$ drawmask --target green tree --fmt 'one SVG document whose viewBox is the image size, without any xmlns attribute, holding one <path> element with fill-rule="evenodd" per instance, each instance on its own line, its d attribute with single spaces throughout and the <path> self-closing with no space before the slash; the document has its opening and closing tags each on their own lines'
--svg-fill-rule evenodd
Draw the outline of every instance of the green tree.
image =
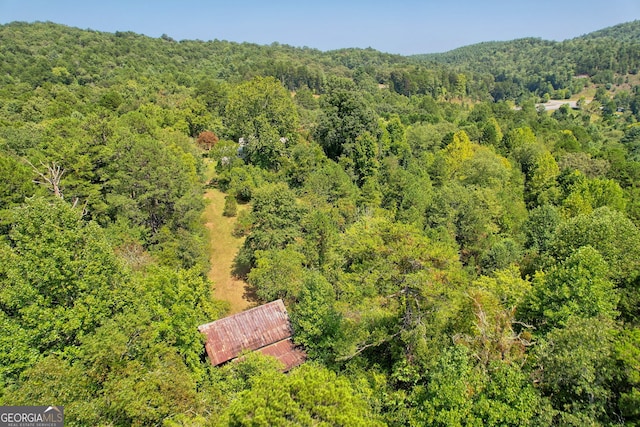
<svg viewBox="0 0 640 427">
<path fill-rule="evenodd" d="M 391 357 L 390 364 L 403 358 L 410 358 L 417 367 L 426 362 L 430 351 L 438 353 L 444 330 L 457 308 L 457 284 L 460 279 L 460 264 L 453 248 L 441 242 L 427 238 L 412 225 L 393 223 L 387 219 L 373 216 L 363 218 L 348 228 L 344 233 L 335 260 L 340 263 L 336 288 L 337 299 L 348 304 L 344 313 L 345 321 L 343 325 L 345 333 L 341 334 L 341 342 L 335 345 L 339 360 L 348 360 L 370 349 L 368 357 Z"/>
<path fill-rule="evenodd" d="M 580 150 L 580 144 L 575 136 L 571 130 L 564 130 L 560 132 L 560 136 L 559 140 L 556 144 L 556 149 L 563 150 L 569 152 L 575 152 Z"/>
<path fill-rule="evenodd" d="M 389 151 L 389 153 L 394 155 L 400 159 L 403 164 L 406 163 L 411 152 L 411 148 L 407 142 L 406 129 L 399 116 L 394 115 L 387 121 L 382 123 L 380 127 L 384 130 L 382 140 L 388 137 L 388 150 L 386 147 L 387 143 L 383 143 L 382 146 L 386 148 L 383 151 Z"/>
<path fill-rule="evenodd" d="M 580 247 L 589 245 L 598 251 L 610 267 L 610 276 L 615 283 L 623 286 L 633 283 L 640 273 L 640 262 L 638 258 L 640 251 L 640 231 L 624 214 L 606 207 L 601 207 L 588 214 L 579 215 L 561 224 L 558 228 L 554 238 L 551 243 L 552 254 L 559 260 L 563 260 L 567 258 Z"/>
<path fill-rule="evenodd" d="M 216 170 L 220 172 L 229 170 L 235 166 L 243 163 L 238 156 L 238 144 L 235 142 L 227 140 L 221 140 L 216 144 L 215 144 L 209 152 L 209 157 L 215 161 L 216 161 Z"/>
<path fill-rule="evenodd" d="M 179 106 L 179 110 L 175 111 L 180 118 L 177 123 L 178 127 L 183 127 L 186 129 L 183 129 L 188 136 L 195 139 L 199 134 L 208 129 L 215 129 L 219 126 L 214 125 L 216 121 L 207 109 L 207 106 L 198 100 L 191 98 L 186 98 Z"/>
<path fill-rule="evenodd" d="M 484 144 L 492 145 L 499 148 L 503 138 L 503 134 L 499 124 L 495 118 L 491 116 L 483 128 L 482 132 L 481 141 Z"/>
<path fill-rule="evenodd" d="M 378 135 L 378 124 L 374 113 L 361 96 L 355 92 L 343 90 L 337 90 L 328 94 L 321 99 L 322 113 L 316 131 L 315 136 L 329 158 L 335 160 L 345 153 L 348 157 L 353 153 L 357 137 L 368 131 L 373 135 Z"/>
<path fill-rule="evenodd" d="M 637 303 L 640 299 L 635 283 L 640 275 L 640 263 L 639 259 L 640 249 L 640 231 L 624 214 L 606 207 L 601 207 L 588 214 L 579 215 L 570 219 L 558 227 L 556 234 L 551 243 L 551 254 L 560 261 L 566 259 L 580 247 L 589 245 L 598 251 L 609 266 L 609 277 L 620 290 L 620 304 L 619 309 L 626 318 L 638 319 Z"/>
<path fill-rule="evenodd" d="M 179 227 L 188 227 L 194 216 L 203 206 L 201 195 L 200 181 L 197 171 L 197 158 L 177 144 L 165 144 L 157 140 L 146 137 L 127 136 L 113 145 L 113 153 L 101 172 L 104 182 L 104 190 L 112 219 L 122 216 L 136 225 L 144 226 L 154 234 L 164 225 L 168 225 L 175 229 Z"/>
<path fill-rule="evenodd" d="M 5 153 L 0 150 L 0 211 L 22 202 L 25 198 L 34 194 L 35 190 L 33 183 L 33 171 L 30 167 Z"/>
<path fill-rule="evenodd" d="M 197 402 L 195 382 L 176 354 L 169 351 L 157 355 L 146 365 L 138 361 L 132 361 L 124 365 L 118 375 L 106 383 L 103 390 L 105 401 L 109 402 L 109 406 L 106 412 L 107 418 L 112 420 L 113 424 L 130 425 L 151 425 L 161 423 L 178 414 L 183 414 L 193 410 Z"/>
<path fill-rule="evenodd" d="M 257 258 L 255 251 L 283 249 L 293 242 L 300 234 L 300 220 L 302 216 L 302 209 L 298 204 L 294 193 L 283 183 L 276 184 L 266 184 L 256 190 L 252 198 L 252 204 L 253 208 L 251 214 L 252 228 L 251 233 L 246 239 L 235 261 L 240 265 L 255 266 Z"/>
<path fill-rule="evenodd" d="M 235 197 L 238 202 L 243 203 L 249 202 L 252 198 L 255 191 L 266 182 L 268 176 L 258 167 L 251 165 L 243 167 L 239 165 L 231 168 L 220 176 L 219 181 L 222 190 L 227 192 L 231 195 Z"/>
<path fill-rule="evenodd" d="M 244 157 L 247 162 L 265 169 L 278 170 L 281 166 L 287 153 L 286 148 L 287 139 L 279 136 L 276 129 L 268 123 L 264 115 L 255 119 L 256 135 L 251 135 L 244 140 L 240 154 Z"/>
<path fill-rule="evenodd" d="M 304 258 L 301 254 L 290 247 L 287 248 L 261 251 L 261 250 L 255 252 L 256 261 L 255 266 L 248 275 L 247 279 L 249 283 L 255 290 L 257 296 L 263 301 L 268 302 L 278 299 L 283 299 L 288 302 L 292 302 L 296 300 L 300 291 L 305 274 L 303 266 Z"/>
<path fill-rule="evenodd" d="M 351 219 L 355 216 L 356 205 L 356 201 L 358 194 L 358 189 L 344 169 L 334 162 L 325 163 L 321 168 L 311 172 L 303 187 L 302 192 L 307 198 L 328 204 L 339 209 L 344 221 Z"/>
<path fill-rule="evenodd" d="M 0 358 L 0 388 L 5 389 L 11 382 L 15 381 L 24 370 L 34 365 L 40 356 L 40 352 L 32 344 L 30 334 L 28 329 L 19 324 L 11 313 L 5 313 L 4 309 L 0 309 L 0 316 Z M 0 402 L 2 399 L 2 393 L 0 393 Z"/>
<path fill-rule="evenodd" d="M 466 132 L 461 130 L 455 133 L 454 134 L 451 142 L 445 147 L 444 152 L 447 173 L 449 177 L 456 177 L 461 179 L 465 176 L 461 176 L 461 171 L 465 170 L 465 162 L 472 158 L 476 147 L 471 142 Z"/>
<path fill-rule="evenodd" d="M 609 267 L 600 254 L 590 246 L 585 246 L 578 249 L 559 265 L 553 268 L 547 273 L 538 273 L 534 279 L 534 290 L 531 298 L 523 308 L 536 316 L 532 319 L 540 331 L 553 327 L 564 326 L 570 317 L 599 318 L 613 320 L 617 317 L 618 313 L 616 309 L 619 297 L 613 284 L 609 279 Z"/>
<path fill-rule="evenodd" d="M 337 217 L 337 213 L 329 208 L 318 208 L 312 210 L 305 215 L 301 223 L 303 235 L 303 243 L 299 249 L 304 255 L 307 266 L 323 271 L 326 265 L 330 262 L 339 238 L 339 233 Z"/>
<path fill-rule="evenodd" d="M 268 373 L 257 376 L 252 383 L 251 389 L 240 393 L 238 397 L 229 407 L 223 419 L 226 426 L 299 426 L 316 424 L 342 426 L 379 426 L 383 425 L 367 401 L 365 392 L 360 390 L 345 377 L 339 376 L 325 368 L 308 363 L 285 375 L 278 373 Z"/>
<path fill-rule="evenodd" d="M 139 324 L 126 317 L 133 315 L 136 311 L 140 313 L 140 324 L 144 325 L 145 316 L 149 325 L 149 335 L 160 347 L 165 343 L 171 344 L 173 351 L 180 355 L 184 363 L 191 371 L 201 375 L 204 368 L 200 362 L 203 349 L 201 335 L 197 330 L 198 325 L 217 319 L 223 311 L 218 303 L 212 299 L 210 282 L 196 269 L 185 270 L 161 266 L 163 267 L 150 267 L 143 276 L 135 278 L 129 299 L 138 300 L 135 307 L 119 320 L 132 323 L 132 328 Z"/>
<path fill-rule="evenodd" d="M 258 77 L 241 84 L 232 90 L 226 106 L 225 123 L 233 140 L 255 138 L 259 140 L 264 139 L 264 132 L 276 135 L 278 139 L 286 138 L 290 141 L 295 141 L 295 133 L 298 127 L 298 119 L 296 107 L 290 95 L 278 80 L 271 77 Z M 274 141 L 266 140 L 263 144 L 271 143 Z"/>
<path fill-rule="evenodd" d="M 445 350 L 440 357 L 436 366 L 430 376 L 425 391 L 424 406 L 419 415 L 421 423 L 426 425 L 447 426 L 480 425 L 481 421 L 473 412 L 473 398 L 482 385 L 482 380 L 470 361 L 464 347 L 454 347 Z"/>
<path fill-rule="evenodd" d="M 474 406 L 474 412 L 484 425 L 503 426 L 507 425 L 514 426 L 521 426 L 525 425 L 538 426 L 551 425 L 549 406 L 545 400 L 540 396 L 538 391 L 531 382 L 528 372 L 521 368 L 517 364 L 495 363 L 490 366 L 489 378 Z"/>
<path fill-rule="evenodd" d="M 479 262 L 484 272 L 490 272 L 492 271 L 506 268 L 510 265 L 519 261 L 522 256 L 522 249 L 519 243 L 511 238 L 503 238 L 496 241 L 489 248 L 480 258 Z"/>
<path fill-rule="evenodd" d="M 379 168 L 379 153 L 377 141 L 370 133 L 366 132 L 356 138 L 352 155 L 353 157 L 354 168 L 358 183 L 362 186 L 367 179 L 375 179 Z"/>
<path fill-rule="evenodd" d="M 614 361 L 612 357 L 614 332 L 612 323 L 606 319 L 569 317 L 564 328 L 554 329 L 539 343 L 536 353 L 537 374 L 539 378 L 539 386 L 542 394 L 550 399 L 554 410 L 554 425 L 586 426 L 607 424 L 614 421 L 616 416 L 612 411 L 615 406 L 612 401 L 612 384 L 614 371 L 613 366 Z"/>
<path fill-rule="evenodd" d="M 314 143 L 299 143 L 291 148 L 291 159 L 287 164 L 284 173 L 287 177 L 289 184 L 291 188 L 299 188 L 303 186 L 311 173 L 323 167 L 327 163 L 327 158 L 319 145 Z"/>
<path fill-rule="evenodd" d="M 637 425 L 640 421 L 640 329 L 633 327 L 622 331 L 617 340 L 615 346 L 615 358 L 620 369 L 620 375 L 621 377 L 619 405 L 620 411 L 626 423 L 630 425 Z"/>
<path fill-rule="evenodd" d="M 105 321 L 91 334 L 84 335 L 78 344 L 57 355 L 43 358 L 33 367 L 22 372 L 21 381 L 14 384 L 0 400 L 7 404 L 31 404 L 38 402 L 54 401 L 66 407 L 65 417 L 73 425 L 94 425 L 107 422 L 117 425 L 151 425 L 161 423 L 169 418 L 180 418 L 198 412 L 202 406 L 196 395 L 196 381 L 203 381 L 206 367 L 201 363 L 202 337 L 194 326 L 218 317 L 221 312 L 220 307 L 214 307 L 210 298 L 210 284 L 193 271 L 176 271 L 170 268 L 151 268 L 143 275 L 135 275 L 117 296 L 124 306 L 121 311 Z"/>
<path fill-rule="evenodd" d="M 206 105 L 208 110 L 213 113 L 220 116 L 223 115 L 229 94 L 229 85 L 225 81 L 206 78 L 196 84 L 195 88 L 195 92 L 199 99 Z"/>
<path fill-rule="evenodd" d="M 493 245 L 501 230 L 507 231 L 512 221 L 508 215 L 515 213 L 514 219 L 520 222 L 523 218 L 518 218 L 521 207 L 515 203 L 509 207 L 514 208 L 512 213 L 505 213 L 505 205 L 509 206 L 498 198 L 501 194 L 492 188 L 479 188 L 475 186 L 466 187 L 457 182 L 453 182 L 442 187 L 434 194 L 433 203 L 427 208 L 427 218 L 429 226 L 444 233 L 458 244 L 461 254 L 461 260 L 465 263 L 474 265 L 489 249 Z"/>
<path fill-rule="evenodd" d="M 6 319 L 10 319 L 21 329 L 29 331 L 27 344 L 42 355 L 76 345 L 85 334 L 92 333 L 99 325 L 119 310 L 119 303 L 115 294 L 124 279 L 124 274 L 103 230 L 93 222 L 83 222 L 81 211 L 58 199 L 47 200 L 40 198 L 34 198 L 12 212 L 12 228 L 0 250 L 0 307 Z"/>
<path fill-rule="evenodd" d="M 454 88 L 453 86 L 454 94 L 457 96 L 461 99 L 466 95 L 467 83 L 467 76 L 464 74 L 458 73 L 460 74 L 455 75 L 454 82 Z"/>
<path fill-rule="evenodd" d="M 297 303 L 291 315 L 295 342 L 303 346 L 310 357 L 323 362 L 329 362 L 336 357 L 334 347 L 339 337 L 341 322 L 341 316 L 336 307 L 337 300 L 334 288 L 319 272 L 312 272 L 305 275 L 299 294 Z"/>
<path fill-rule="evenodd" d="M 531 128 L 527 127 L 519 127 L 521 128 L 516 128 L 508 132 L 504 137 L 504 143 L 507 150 L 512 151 L 527 145 L 536 145 L 536 136 L 533 132 Z"/>
<path fill-rule="evenodd" d="M 318 109 L 318 102 L 314 96 L 312 91 L 306 86 L 297 90 L 295 96 L 294 101 L 300 106 L 306 109 L 313 110 Z"/>
<path fill-rule="evenodd" d="M 418 164 L 410 163 L 406 169 L 400 166 L 397 158 L 387 157 L 381 163 L 380 179 L 383 193 L 382 207 L 395 213 L 396 219 L 401 222 L 414 224 L 421 228 L 425 222 L 425 212 L 433 196 L 433 188 L 431 180 L 427 171 L 421 168 Z"/>
<path fill-rule="evenodd" d="M 0 396 L 0 401 L 3 405 L 12 406 L 41 404 L 46 406 L 48 402 L 54 402 L 58 405 L 64 406 L 65 412 L 65 423 L 72 425 L 78 425 L 97 424 L 104 421 L 101 405 L 96 400 L 93 392 L 95 384 L 86 372 L 81 364 L 73 364 L 59 356 L 53 354 L 43 358 L 33 366 L 21 372 L 21 380 L 18 388 L 10 387 L 5 388 Z"/>
<path fill-rule="evenodd" d="M 544 403 L 528 379 L 526 373 L 514 365 L 495 363 L 488 372 L 477 369 L 465 348 L 461 346 L 454 346 L 444 350 L 428 377 L 428 381 L 423 388 L 417 388 L 414 396 L 421 404 L 414 411 L 414 423 L 421 425 L 452 426 L 505 426 L 550 425 L 544 416 Z"/>
<path fill-rule="evenodd" d="M 560 172 L 558 165 L 551 153 L 545 150 L 535 159 L 532 170 L 526 175 L 525 190 L 526 199 L 529 204 L 533 206 L 555 201 L 557 195 L 556 180 Z"/>
<path fill-rule="evenodd" d="M 223 216 L 230 217 L 235 217 L 237 214 L 237 203 L 235 197 L 232 195 L 228 195 L 226 196 L 225 197 L 225 201 L 223 211 Z"/>
<path fill-rule="evenodd" d="M 552 205 L 547 204 L 537 207 L 529 211 L 529 216 L 525 224 L 526 241 L 525 246 L 540 252 L 545 252 L 549 250 L 556 230 L 561 221 L 560 213 L 556 207 Z"/>
<path fill-rule="evenodd" d="M 570 216 L 574 216 L 580 213 L 589 213 L 594 209 L 605 206 L 621 211 L 625 211 L 626 203 L 623 191 L 619 184 L 613 180 L 609 179 L 595 178 L 590 179 L 585 177 L 581 172 L 577 171 L 563 173 L 558 180 L 561 182 L 563 193 L 562 205 Z"/>
</svg>

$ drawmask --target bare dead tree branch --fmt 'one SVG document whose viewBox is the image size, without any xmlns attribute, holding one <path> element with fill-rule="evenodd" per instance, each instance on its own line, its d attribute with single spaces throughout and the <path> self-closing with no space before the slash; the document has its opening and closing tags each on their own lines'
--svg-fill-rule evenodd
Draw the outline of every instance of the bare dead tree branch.
<svg viewBox="0 0 640 427">
<path fill-rule="evenodd" d="M 536 329 L 535 326 L 527 324 L 521 321 L 513 320 L 512 319 L 512 324 L 517 324 L 529 329 Z"/>
<path fill-rule="evenodd" d="M 42 172 L 27 159 L 23 160 L 31 166 L 34 172 L 38 174 L 43 181 L 35 180 L 33 182 L 41 185 L 50 186 L 55 196 L 64 199 L 60 184 L 63 174 L 64 176 L 65 171 L 62 167 L 54 162 L 50 164 L 46 164 L 40 161 L 41 165 L 46 168 L 48 174 Z"/>
<path fill-rule="evenodd" d="M 351 359 L 361 353 L 368 348 L 378 346 L 400 335 L 401 331 L 400 331 L 390 336 L 376 342 L 371 343 L 364 345 L 356 350 L 353 354 L 336 359 L 336 361 L 346 361 Z"/>
<path fill-rule="evenodd" d="M 82 207 L 81 214 L 82 218 L 83 217 L 88 213 L 87 207 L 88 203 L 88 199 L 86 199 Z M 78 201 L 79 203 L 80 199 L 79 197 L 75 197 L 73 202 L 72 207 L 75 208 L 78 206 Z"/>
</svg>

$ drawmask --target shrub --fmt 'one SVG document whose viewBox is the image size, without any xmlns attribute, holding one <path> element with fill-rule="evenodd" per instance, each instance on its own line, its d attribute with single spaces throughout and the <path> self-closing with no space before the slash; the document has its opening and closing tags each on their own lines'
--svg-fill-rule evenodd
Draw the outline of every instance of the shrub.
<svg viewBox="0 0 640 427">
<path fill-rule="evenodd" d="M 226 196 L 225 197 L 225 202 L 223 210 L 223 216 L 230 217 L 235 217 L 237 214 L 237 203 L 236 198 L 232 195 L 228 195 Z"/>
</svg>

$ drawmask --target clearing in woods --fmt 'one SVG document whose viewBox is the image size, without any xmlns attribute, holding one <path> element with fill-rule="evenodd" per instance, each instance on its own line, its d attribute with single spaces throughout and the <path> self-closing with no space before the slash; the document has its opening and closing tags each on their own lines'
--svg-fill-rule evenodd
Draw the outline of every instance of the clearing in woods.
<svg viewBox="0 0 640 427">
<path fill-rule="evenodd" d="M 239 313 L 255 304 L 250 300 L 248 286 L 246 282 L 234 276 L 232 271 L 235 257 L 244 240 L 233 236 L 232 232 L 236 221 L 236 217 L 226 217 L 222 215 L 224 203 L 225 194 L 216 189 L 207 189 L 205 193 L 207 204 L 204 213 L 205 224 L 210 233 L 210 260 L 211 268 L 208 275 L 214 286 L 214 297 L 219 300 L 228 301 L 230 305 L 230 314 Z M 248 207 L 238 205 L 238 212 Z"/>
</svg>

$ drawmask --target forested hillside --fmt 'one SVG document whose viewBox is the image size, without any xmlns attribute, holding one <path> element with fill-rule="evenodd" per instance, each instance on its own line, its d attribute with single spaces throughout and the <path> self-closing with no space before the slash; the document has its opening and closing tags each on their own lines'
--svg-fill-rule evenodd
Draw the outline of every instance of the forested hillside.
<svg viewBox="0 0 640 427">
<path fill-rule="evenodd" d="M 527 99 L 532 93 L 542 98 L 563 99 L 581 91 L 587 81 L 583 78 L 574 77 L 588 75 L 593 82 L 600 84 L 615 84 L 622 75 L 637 74 L 640 69 L 640 21 L 634 21 L 561 42 L 555 42 L 532 38 L 503 42 L 487 42 L 461 48 L 441 54 L 419 55 L 414 58 L 421 60 L 434 61 L 460 69 L 492 74 L 495 78 L 495 84 L 490 90 L 495 101 L 510 99 Z"/>
<path fill-rule="evenodd" d="M 263 426 L 286 425 L 403 426 L 640 425 L 640 88 L 637 75 L 640 53 L 636 22 L 560 43 L 532 39 L 472 46 L 427 59 L 354 49 L 326 52 L 289 46 L 155 39 L 130 33 L 109 34 L 46 23 L 16 23 L 0 26 L 0 405 L 64 405 L 67 425 Z M 205 186 L 215 186 L 227 195 L 226 215 L 234 216 L 239 202 L 236 235 L 246 237 L 235 261 L 260 303 L 282 298 L 291 316 L 295 340 L 310 356 L 306 363 L 284 375 L 274 359 L 253 354 L 238 362 L 211 368 L 197 326 L 227 315 L 227 303 L 212 298 L 213 283 L 208 282 L 209 239 L 202 218 Z M 551 113 L 536 105 L 538 101 L 557 95 L 578 100 L 576 110 L 566 105 Z M 215 177 L 206 176 L 209 164 L 215 164 Z"/>
</svg>

